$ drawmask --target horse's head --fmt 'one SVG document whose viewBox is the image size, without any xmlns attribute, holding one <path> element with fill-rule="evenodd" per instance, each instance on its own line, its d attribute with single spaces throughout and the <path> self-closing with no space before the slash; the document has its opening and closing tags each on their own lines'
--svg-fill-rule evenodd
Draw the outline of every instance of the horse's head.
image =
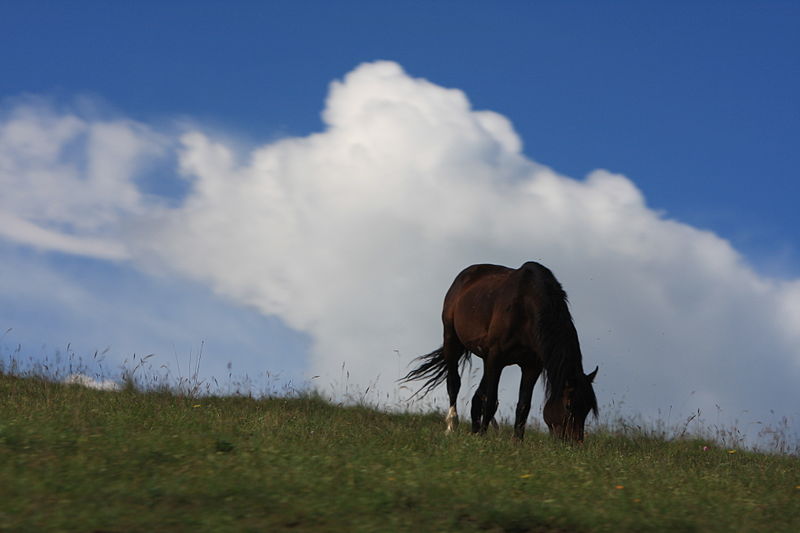
<svg viewBox="0 0 800 533">
<path fill-rule="evenodd" d="M 567 379 L 560 393 L 549 398 L 543 410 L 543 416 L 552 436 L 553 435 L 566 440 L 582 443 L 584 439 L 584 427 L 586 418 L 591 410 L 597 416 L 597 401 L 592 385 L 594 379 L 598 371 L 597 367 L 592 373 L 585 375 L 579 373 L 578 377 Z"/>
</svg>

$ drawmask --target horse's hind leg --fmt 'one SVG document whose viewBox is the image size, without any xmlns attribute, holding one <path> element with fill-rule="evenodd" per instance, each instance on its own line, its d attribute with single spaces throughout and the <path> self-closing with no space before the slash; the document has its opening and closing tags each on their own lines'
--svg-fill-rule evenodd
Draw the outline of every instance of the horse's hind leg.
<svg viewBox="0 0 800 533">
<path fill-rule="evenodd" d="M 482 377 L 479 385 L 472 398 L 471 407 L 471 416 L 472 424 L 471 429 L 472 433 L 478 433 L 480 429 L 481 418 L 483 413 L 485 382 L 485 377 Z M 499 429 L 499 426 L 495 418 L 491 418 L 490 425 L 495 429 Z"/>
<path fill-rule="evenodd" d="M 476 391 L 473 396 L 471 404 L 471 415 L 472 425 L 471 429 L 472 433 L 477 433 L 480 429 L 481 419 L 483 412 L 485 381 L 486 383 L 485 376 L 483 376 Z"/>
<path fill-rule="evenodd" d="M 447 365 L 447 388 L 450 404 L 446 420 L 446 432 L 450 433 L 458 426 L 457 399 L 461 384 L 461 380 L 459 370 L 459 362 L 465 351 L 465 349 L 454 333 L 446 329 L 444 337 L 443 356 Z"/>
<path fill-rule="evenodd" d="M 479 433 L 484 434 L 488 427 L 494 420 L 494 416 L 498 406 L 498 391 L 499 381 L 503 366 L 497 363 L 496 358 L 489 355 L 484 362 L 484 376 L 482 381 L 485 380 L 483 398 L 483 409 Z"/>
</svg>

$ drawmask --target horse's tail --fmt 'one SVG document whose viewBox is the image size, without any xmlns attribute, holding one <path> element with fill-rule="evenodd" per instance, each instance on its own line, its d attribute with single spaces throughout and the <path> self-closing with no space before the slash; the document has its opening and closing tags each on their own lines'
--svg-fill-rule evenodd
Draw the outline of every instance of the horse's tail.
<svg viewBox="0 0 800 533">
<path fill-rule="evenodd" d="M 421 361 L 421 364 L 415 369 L 411 371 L 398 381 L 407 382 L 421 380 L 426 380 L 422 386 L 412 396 L 412 398 L 421 393 L 424 397 L 447 378 L 448 366 L 444 356 L 444 346 L 438 349 L 433 351 L 428 354 L 417 357 L 413 361 Z M 468 353 L 465 351 L 462 357 Z"/>
</svg>

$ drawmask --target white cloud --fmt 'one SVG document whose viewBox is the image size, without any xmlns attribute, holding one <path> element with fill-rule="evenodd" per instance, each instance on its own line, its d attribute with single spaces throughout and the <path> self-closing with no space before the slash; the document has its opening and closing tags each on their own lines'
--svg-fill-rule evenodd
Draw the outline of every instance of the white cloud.
<svg viewBox="0 0 800 533">
<path fill-rule="evenodd" d="M 48 229 L 17 216 L 10 212 L 0 212 L 0 236 L 15 242 L 35 247 L 40 249 L 57 251 L 79 255 L 115 260 L 129 258 L 124 246 L 118 241 L 107 239 L 88 237 L 79 237 Z"/>
<path fill-rule="evenodd" d="M 134 180 L 141 161 L 162 154 L 164 139 L 145 126 L 128 120 L 88 120 L 72 113 L 60 113 L 41 100 L 31 99 L 13 107 L 0 122 L 0 184 L 4 187 L 0 199 L 0 234 L 9 239 L 40 248 L 110 259 L 121 259 L 127 256 L 123 243 L 119 241 L 118 232 L 127 219 L 144 211 L 143 198 Z"/>
<path fill-rule="evenodd" d="M 98 379 L 82 374 L 71 374 L 64 379 L 64 383 L 79 385 L 87 388 L 100 390 L 113 391 L 117 391 L 121 389 L 120 384 L 112 380 L 105 379 Z"/>
<path fill-rule="evenodd" d="M 171 276 L 154 276 L 143 273 L 128 262 L 109 262 L 83 257 L 65 258 L 59 254 L 44 255 L 0 241 L 0 364 L 15 359 L 24 369 L 45 362 L 56 377 L 76 372 L 118 380 L 124 365 L 130 372 L 139 361 L 134 355 L 156 354 L 135 375 L 146 383 L 153 372 L 160 374 L 168 368 L 173 379 L 190 377 L 199 369 L 199 379 L 226 390 L 230 373 L 236 378 L 247 374 L 253 381 L 257 393 L 265 384 L 263 378 L 265 371 L 290 381 L 296 386 L 302 383 L 305 375 L 305 338 L 288 330 L 275 319 L 216 297 L 205 287 Z"/>
<path fill-rule="evenodd" d="M 579 182 L 528 159 L 509 121 L 496 113 L 472 110 L 464 93 L 409 76 L 393 62 L 366 63 L 332 85 L 323 115 L 325 131 L 302 138 L 288 138 L 262 146 L 243 157 L 232 147 L 198 131 L 185 132 L 180 139 L 180 174 L 191 183 L 184 204 L 170 209 L 138 194 L 130 166 L 143 154 L 159 153 L 142 139 L 157 139 L 144 126 L 117 122 L 100 159 L 87 142 L 85 153 L 98 163 L 82 167 L 95 178 L 81 180 L 34 127 L 11 138 L 31 145 L 14 177 L 4 171 L 1 184 L 26 182 L 23 201 L 0 204 L 12 215 L 39 224 L 66 223 L 83 237 L 116 236 L 122 249 L 147 268 L 166 268 L 207 284 L 224 297 L 278 317 L 312 338 L 309 373 L 337 380 L 344 362 L 353 383 L 365 385 L 378 379 L 378 388 L 388 391 L 403 370 L 394 351 L 402 353 L 403 361 L 440 345 L 440 302 L 454 275 L 466 265 L 480 261 L 516 265 L 536 259 L 551 267 L 567 289 L 584 349 L 585 366 L 599 365 L 598 390 L 601 402 L 623 398 L 632 410 L 650 413 L 670 408 L 714 412 L 716 403 L 734 417 L 742 412 L 796 414 L 795 390 L 800 374 L 800 282 L 771 280 L 756 274 L 729 243 L 713 234 L 669 219 L 647 207 L 641 193 L 630 179 L 600 169 Z M 47 129 L 55 144 L 97 126 L 79 118 L 61 116 Z M 69 204 L 55 210 L 56 197 L 45 185 L 54 181 L 52 168 L 70 184 Z M 97 204 L 100 212 L 81 227 L 71 210 Z M 36 218 L 30 209 L 39 205 L 46 214 Z"/>
</svg>

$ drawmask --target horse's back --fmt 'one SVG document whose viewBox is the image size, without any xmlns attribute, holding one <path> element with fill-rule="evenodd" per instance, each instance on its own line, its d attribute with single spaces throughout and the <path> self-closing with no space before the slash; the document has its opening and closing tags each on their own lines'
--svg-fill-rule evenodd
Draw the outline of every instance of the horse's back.
<svg viewBox="0 0 800 533">
<path fill-rule="evenodd" d="M 566 294 L 552 272 L 547 267 L 531 260 L 516 269 L 492 264 L 478 264 L 467 267 L 457 275 L 446 295 L 443 307 L 443 320 L 450 323 L 456 313 L 475 315 L 475 319 L 490 320 L 496 313 L 529 315 L 530 319 L 543 307 L 548 307 L 554 304 L 560 307 L 566 300 Z"/>
<path fill-rule="evenodd" d="M 517 343 L 516 337 L 524 335 L 526 344 L 530 344 L 527 334 L 533 330 L 532 321 L 535 315 L 532 299 L 536 299 L 535 279 L 547 276 L 538 263 L 528 263 L 516 269 L 490 264 L 477 264 L 466 268 L 456 277 L 445 298 L 442 315 L 445 331 L 454 332 L 468 349 L 481 356 L 487 346 L 508 342 Z"/>
<path fill-rule="evenodd" d="M 456 277 L 451 285 L 451 289 L 455 287 L 460 287 L 492 278 L 500 278 L 509 274 L 513 269 L 504 266 L 491 264 L 476 264 L 468 267 L 461 271 Z"/>
<path fill-rule="evenodd" d="M 547 285 L 558 282 L 552 272 L 546 267 L 537 262 L 530 261 L 515 269 L 504 266 L 491 264 L 477 264 L 467 267 L 457 275 L 447 294 L 463 291 L 466 287 L 478 284 L 488 287 L 506 284 L 513 284 L 517 286 L 521 284 L 527 285 L 531 288 L 536 285 Z M 519 286 L 519 290 L 525 289 Z"/>
<path fill-rule="evenodd" d="M 515 270 L 504 266 L 489 264 L 476 264 L 466 268 L 457 275 L 446 294 L 444 304 L 444 312 L 447 313 L 448 308 L 454 308 L 463 298 L 486 300 L 497 294 L 499 289 L 506 283 L 508 278 Z"/>
</svg>

